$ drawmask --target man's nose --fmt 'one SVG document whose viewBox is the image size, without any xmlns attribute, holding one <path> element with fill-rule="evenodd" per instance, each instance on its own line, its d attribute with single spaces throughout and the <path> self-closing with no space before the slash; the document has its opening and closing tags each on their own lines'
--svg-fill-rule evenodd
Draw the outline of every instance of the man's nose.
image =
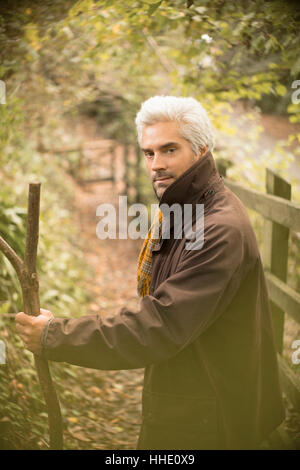
<svg viewBox="0 0 300 470">
<path fill-rule="evenodd" d="M 151 168 L 153 172 L 155 172 L 159 170 L 164 170 L 167 168 L 165 158 L 158 152 L 153 154 L 155 155 L 153 156 Z"/>
</svg>

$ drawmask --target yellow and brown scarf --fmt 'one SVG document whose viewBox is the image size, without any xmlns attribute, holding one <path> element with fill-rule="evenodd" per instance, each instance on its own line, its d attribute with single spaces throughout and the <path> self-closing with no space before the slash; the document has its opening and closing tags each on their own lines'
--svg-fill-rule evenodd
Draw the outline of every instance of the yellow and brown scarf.
<svg viewBox="0 0 300 470">
<path fill-rule="evenodd" d="M 162 213 L 160 209 L 159 209 L 154 219 L 153 223 L 148 232 L 139 255 L 138 263 L 137 278 L 137 288 L 138 294 L 142 297 L 149 294 L 150 290 L 150 286 L 152 269 L 152 251 L 155 246 L 160 242 L 162 231 Z"/>
</svg>

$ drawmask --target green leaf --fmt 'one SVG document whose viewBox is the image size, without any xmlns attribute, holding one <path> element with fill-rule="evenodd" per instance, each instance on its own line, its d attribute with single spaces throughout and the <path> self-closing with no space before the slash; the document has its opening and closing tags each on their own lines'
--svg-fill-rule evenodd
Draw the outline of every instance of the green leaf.
<svg viewBox="0 0 300 470">
<path fill-rule="evenodd" d="M 287 92 L 286 87 L 281 84 L 277 84 L 275 87 L 275 89 L 276 93 L 280 96 L 284 96 L 286 93 Z"/>
<path fill-rule="evenodd" d="M 158 2 L 151 5 L 149 8 L 148 12 L 150 16 L 159 8 L 162 2 L 162 0 Z"/>
</svg>

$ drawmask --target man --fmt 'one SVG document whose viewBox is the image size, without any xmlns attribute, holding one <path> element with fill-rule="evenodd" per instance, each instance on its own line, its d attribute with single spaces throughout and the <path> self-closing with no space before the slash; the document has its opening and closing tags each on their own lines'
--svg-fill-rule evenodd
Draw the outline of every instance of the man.
<svg viewBox="0 0 300 470">
<path fill-rule="evenodd" d="M 239 200 L 225 185 L 216 168 L 212 154 L 213 140 L 211 126 L 203 107 L 193 98 L 158 96 L 144 102 L 136 119 L 139 142 L 145 156 L 146 166 L 161 208 L 177 204 L 184 208 L 184 204 L 204 205 L 204 243 L 197 249 L 186 249 L 186 236 L 176 238 L 175 217 L 170 222 L 170 237 L 163 238 L 160 226 L 165 212 L 161 210 L 157 223 L 160 236 L 155 239 L 148 234 L 139 257 L 138 278 L 138 291 L 142 298 L 139 310 L 135 313 L 125 307 L 114 316 L 103 318 L 99 315 L 88 315 L 78 319 L 54 318 L 50 311 L 41 310 L 41 315 L 34 318 L 19 312 L 16 318 L 18 330 L 28 349 L 50 360 L 67 362 L 81 366 L 102 369 L 128 369 L 145 367 L 142 421 L 138 449 L 242 449 L 257 448 L 260 442 L 281 423 L 284 417 L 272 323 L 263 269 L 256 239 L 245 209 Z M 196 224 L 195 209 L 192 214 L 192 227 Z"/>
</svg>

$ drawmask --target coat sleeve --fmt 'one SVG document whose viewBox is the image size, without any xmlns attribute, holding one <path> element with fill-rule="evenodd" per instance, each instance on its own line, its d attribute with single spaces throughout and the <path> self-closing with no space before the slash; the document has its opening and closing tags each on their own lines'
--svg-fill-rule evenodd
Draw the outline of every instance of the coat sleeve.
<svg viewBox="0 0 300 470">
<path fill-rule="evenodd" d="M 169 359 L 191 343 L 214 323 L 230 303 L 238 289 L 241 282 L 241 272 L 245 267 L 243 238 L 241 232 L 231 227 L 222 226 L 213 228 L 201 250 L 184 250 L 177 271 L 167 279 L 150 295 L 145 296 L 141 301 L 139 310 L 135 313 L 123 307 L 116 315 L 109 317 L 102 317 L 98 314 L 88 315 L 75 319 L 56 318 L 49 325 L 44 344 L 43 353 L 46 359 L 65 362 L 86 367 L 107 370 L 140 368 Z"/>
</svg>

